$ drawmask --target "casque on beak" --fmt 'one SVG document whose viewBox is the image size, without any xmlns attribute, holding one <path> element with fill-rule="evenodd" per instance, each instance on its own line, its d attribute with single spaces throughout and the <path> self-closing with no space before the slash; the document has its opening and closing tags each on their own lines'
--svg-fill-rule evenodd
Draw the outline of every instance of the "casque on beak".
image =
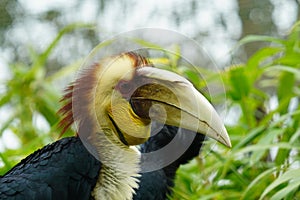
<svg viewBox="0 0 300 200">
<path fill-rule="evenodd" d="M 130 103 L 134 112 L 140 117 L 146 119 L 152 119 L 165 124 L 184 128 L 203 134 L 220 142 L 228 147 L 231 147 L 230 139 L 222 121 L 214 108 L 202 94 L 196 90 L 190 82 L 184 78 L 172 72 L 152 67 L 146 67 L 142 67 L 136 70 L 137 81 L 141 82 L 139 87 L 134 91 L 130 98 Z"/>
</svg>

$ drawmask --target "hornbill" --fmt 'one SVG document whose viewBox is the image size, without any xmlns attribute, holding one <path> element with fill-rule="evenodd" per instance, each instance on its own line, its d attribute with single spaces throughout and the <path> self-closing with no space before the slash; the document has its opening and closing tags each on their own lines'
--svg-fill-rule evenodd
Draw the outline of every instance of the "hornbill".
<svg viewBox="0 0 300 200">
<path fill-rule="evenodd" d="M 174 184 L 175 173 L 179 166 L 187 162 L 197 155 L 206 136 L 213 138 L 227 146 L 231 146 L 229 137 L 226 130 L 217 113 L 209 102 L 184 78 L 174 73 L 154 67 L 149 60 L 134 52 L 128 52 L 102 59 L 83 70 L 77 79 L 67 90 L 64 96 L 65 104 L 59 111 L 64 117 L 61 122 L 64 131 L 74 123 L 77 125 L 77 136 L 61 139 L 38 150 L 27 157 L 0 178 L 0 199 L 92 199 L 111 200 L 166 199 Z M 158 160 L 152 158 L 152 162 L 162 162 L 173 154 L 179 146 L 187 145 L 186 149 L 172 160 L 153 170 L 142 170 L 148 167 L 142 164 L 148 159 L 144 155 L 160 150 L 172 143 L 171 151 L 162 151 Z M 152 134 L 154 129 L 158 130 L 156 134 Z"/>
</svg>

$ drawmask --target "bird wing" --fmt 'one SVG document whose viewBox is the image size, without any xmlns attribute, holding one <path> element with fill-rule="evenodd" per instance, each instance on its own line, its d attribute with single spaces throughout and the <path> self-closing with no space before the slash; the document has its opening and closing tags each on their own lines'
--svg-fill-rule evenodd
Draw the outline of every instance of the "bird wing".
<svg viewBox="0 0 300 200">
<path fill-rule="evenodd" d="M 70 137 L 59 140 L 52 144 L 46 146 L 30 155 L 5 174 L 4 176 L 0 177 L 0 199 L 44 199 L 90 199 L 91 192 L 97 180 L 100 168 L 101 168 L 101 163 L 92 156 L 86 149 L 78 137 Z"/>
</svg>

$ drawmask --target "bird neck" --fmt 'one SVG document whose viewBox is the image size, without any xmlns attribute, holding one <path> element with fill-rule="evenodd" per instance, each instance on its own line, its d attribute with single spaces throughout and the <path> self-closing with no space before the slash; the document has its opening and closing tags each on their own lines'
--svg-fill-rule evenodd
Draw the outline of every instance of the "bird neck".
<svg viewBox="0 0 300 200">
<path fill-rule="evenodd" d="M 121 143 L 118 138 L 116 138 L 114 133 L 109 129 L 105 129 L 106 133 L 97 133 L 99 141 L 100 141 L 96 147 L 99 155 L 100 160 L 102 164 L 97 182 L 92 192 L 92 196 L 97 200 L 128 200 L 132 199 L 134 191 L 139 186 L 138 181 L 140 169 L 140 154 L 138 150 L 134 147 L 129 147 Z"/>
</svg>

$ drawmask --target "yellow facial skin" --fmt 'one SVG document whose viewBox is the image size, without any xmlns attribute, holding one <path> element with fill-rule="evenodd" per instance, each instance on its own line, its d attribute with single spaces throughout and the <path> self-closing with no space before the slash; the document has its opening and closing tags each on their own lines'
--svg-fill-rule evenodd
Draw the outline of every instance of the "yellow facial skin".
<svg viewBox="0 0 300 200">
<path fill-rule="evenodd" d="M 114 126 L 116 130 L 114 131 L 118 132 L 118 136 L 122 141 L 123 139 L 123 143 L 127 143 L 129 145 L 137 145 L 145 142 L 150 136 L 150 120 L 141 118 L 137 115 L 133 111 L 131 106 L 127 100 L 122 98 L 123 97 L 117 97 L 112 100 L 112 105 L 110 109 L 108 111 L 111 121 L 113 121 Z"/>
</svg>

